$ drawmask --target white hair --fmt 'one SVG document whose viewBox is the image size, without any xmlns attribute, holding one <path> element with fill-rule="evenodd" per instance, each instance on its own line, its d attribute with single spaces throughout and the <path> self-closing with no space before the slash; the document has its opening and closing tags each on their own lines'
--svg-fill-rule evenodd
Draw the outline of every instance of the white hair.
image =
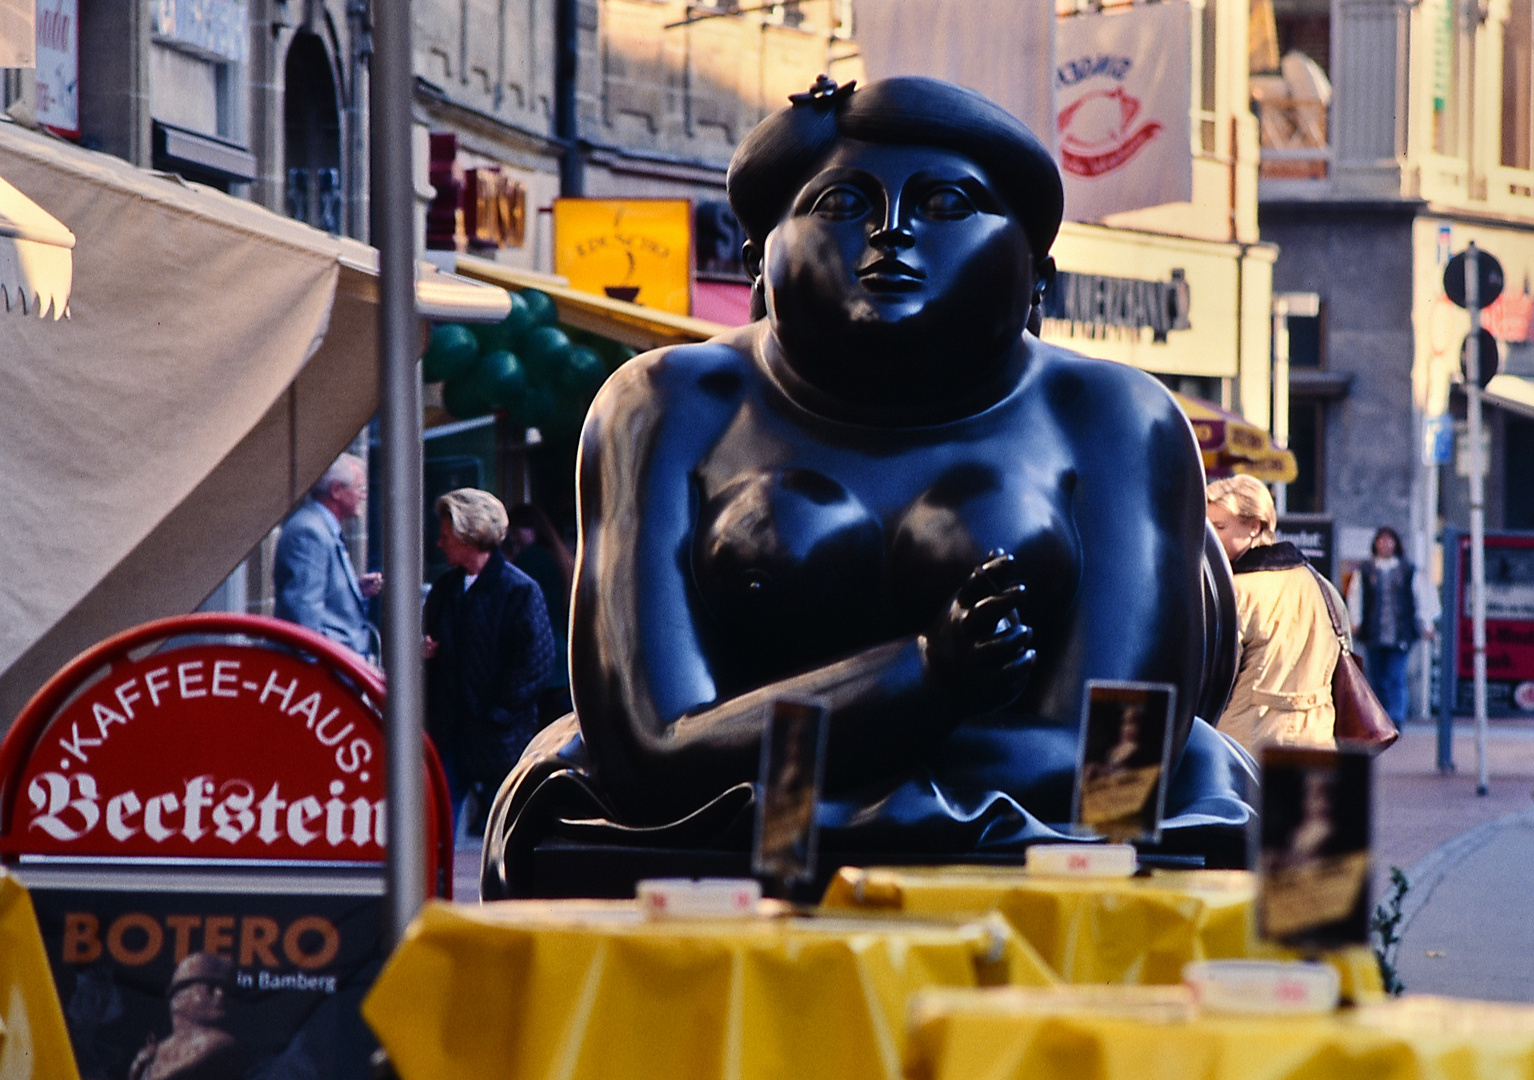
<svg viewBox="0 0 1534 1080">
<path fill-rule="evenodd" d="M 329 497 L 333 485 L 354 486 L 367 472 L 360 458 L 349 453 L 342 453 L 328 468 L 310 489 L 310 496 L 317 500 Z"/>
</svg>

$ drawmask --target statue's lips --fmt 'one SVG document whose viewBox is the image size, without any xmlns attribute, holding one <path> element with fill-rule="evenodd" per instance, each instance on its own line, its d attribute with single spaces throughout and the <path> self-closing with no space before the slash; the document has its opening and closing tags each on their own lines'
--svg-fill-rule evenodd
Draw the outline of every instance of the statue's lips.
<svg viewBox="0 0 1534 1080">
<path fill-rule="evenodd" d="M 869 291 L 898 293 L 919 290 L 925 283 L 925 275 L 893 258 L 883 258 L 857 271 L 859 282 Z"/>
</svg>

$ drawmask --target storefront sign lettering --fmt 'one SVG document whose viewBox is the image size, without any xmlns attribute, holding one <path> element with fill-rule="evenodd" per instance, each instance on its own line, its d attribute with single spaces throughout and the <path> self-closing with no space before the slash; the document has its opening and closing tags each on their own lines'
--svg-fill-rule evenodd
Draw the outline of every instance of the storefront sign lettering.
<svg viewBox="0 0 1534 1080">
<path fill-rule="evenodd" d="M 1174 268 L 1168 281 L 1156 281 L 1060 271 L 1045 297 L 1043 315 L 1045 319 L 1069 323 L 1074 331 L 1083 330 L 1091 337 L 1101 336 L 1110 330 L 1151 331 L 1154 342 L 1165 343 L 1169 332 L 1192 329 L 1189 319 L 1191 291 L 1183 271 Z"/>
</svg>

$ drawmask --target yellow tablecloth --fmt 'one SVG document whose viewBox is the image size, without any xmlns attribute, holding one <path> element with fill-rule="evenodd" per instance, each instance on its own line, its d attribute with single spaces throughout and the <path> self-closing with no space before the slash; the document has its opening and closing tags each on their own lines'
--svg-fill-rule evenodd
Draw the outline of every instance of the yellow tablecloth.
<svg viewBox="0 0 1534 1080">
<path fill-rule="evenodd" d="M 1161 1021 L 1082 1013 L 1041 1015 L 1009 1009 L 979 993 L 941 993 L 920 996 L 913 1011 L 908 1075 L 923 1080 L 1301 1080 L 1487 1080 L 1534 1076 L 1534 1008 L 1422 997 L 1379 1003 L 1324 1016 L 1299 1018 L 1204 1016 L 1188 1020 Z"/>
<path fill-rule="evenodd" d="M 0 868 L 0 1077 L 4 1080 L 80 1080 L 31 900 L 25 888 L 13 877 Z"/>
<path fill-rule="evenodd" d="M 908 997 L 919 988 L 1008 982 L 1041 986 L 1054 980 L 1047 969 L 1001 918 L 966 923 L 847 917 L 645 922 L 632 902 L 505 902 L 477 906 L 429 903 L 389 961 L 362 1008 L 403 1080 L 527 1078 L 665 1078 L 669 1080 L 900 1077 Z"/>
<path fill-rule="evenodd" d="M 1291 954 L 1256 939 L 1256 876 L 1243 871 L 1162 871 L 1143 878 L 1070 878 L 1033 875 L 1020 868 L 946 866 L 902 868 L 842 868 L 830 885 L 822 903 L 828 909 L 897 911 L 909 914 L 958 916 L 1000 912 L 1064 982 L 1168 984 L 1181 982 L 1183 966 L 1190 961 L 1219 958 L 1279 957 Z M 1378 968 L 1369 949 L 1359 948 L 1329 957 L 1342 975 L 1344 997 L 1354 1000 L 1379 999 L 1382 995 Z"/>
</svg>

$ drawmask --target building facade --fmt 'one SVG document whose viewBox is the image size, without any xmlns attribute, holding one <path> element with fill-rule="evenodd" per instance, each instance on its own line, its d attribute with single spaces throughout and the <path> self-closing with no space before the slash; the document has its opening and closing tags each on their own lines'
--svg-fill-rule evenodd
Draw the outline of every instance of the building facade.
<svg viewBox="0 0 1534 1080">
<path fill-rule="evenodd" d="M 1534 176 L 1530 0 L 1424 0 L 1416 4 L 1350 0 L 1260 0 L 1252 8 L 1268 21 L 1271 46 L 1253 53 L 1253 93 L 1263 146 L 1259 199 L 1262 237 L 1279 245 L 1274 292 L 1296 297 L 1298 314 L 1290 316 L 1289 428 L 1302 473 L 1287 492 L 1290 509 L 1332 514 L 1343 562 L 1363 559 L 1375 527 L 1389 524 L 1408 538 L 1409 555 L 1428 565 L 1437 562 L 1436 541 L 1444 523 L 1466 526 L 1469 508 L 1463 397 L 1458 387 L 1461 345 L 1469 329 L 1468 316 L 1444 295 L 1443 270 L 1449 258 L 1472 242 L 1499 259 L 1507 275 L 1504 295 L 1486 316 L 1500 343 L 1502 373 L 1488 388 L 1489 472 L 1486 490 L 1487 528 L 1534 528 L 1534 394 L 1529 393 L 1530 281 L 1534 274 Z"/>
</svg>

